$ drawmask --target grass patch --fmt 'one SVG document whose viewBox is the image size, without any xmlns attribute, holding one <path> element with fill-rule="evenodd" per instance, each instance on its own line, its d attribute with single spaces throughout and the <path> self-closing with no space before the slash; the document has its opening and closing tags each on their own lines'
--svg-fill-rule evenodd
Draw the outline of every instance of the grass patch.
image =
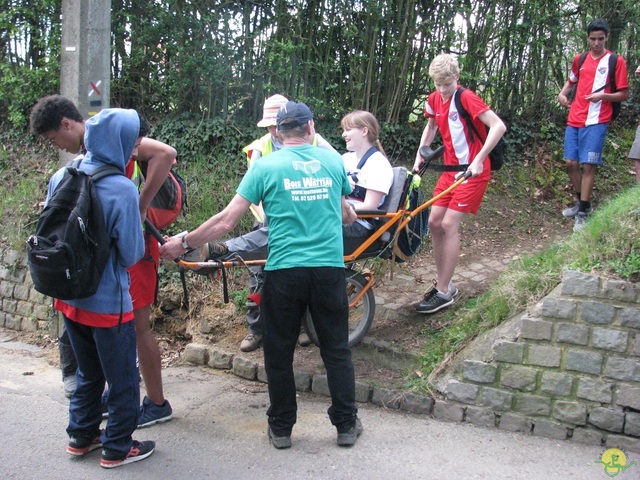
<svg viewBox="0 0 640 480">
<path fill-rule="evenodd" d="M 512 264 L 485 293 L 469 301 L 459 308 L 448 311 L 443 317 L 438 330 L 424 330 L 423 334 L 429 339 L 423 344 L 418 370 L 407 378 L 407 386 L 430 392 L 434 380 L 446 368 L 453 357 L 480 334 L 502 323 L 511 316 L 538 302 L 560 283 L 563 269 L 570 269 L 637 282 L 640 271 L 640 187 L 634 186 L 602 205 L 590 218 L 585 229 L 537 254 L 526 256 Z"/>
</svg>

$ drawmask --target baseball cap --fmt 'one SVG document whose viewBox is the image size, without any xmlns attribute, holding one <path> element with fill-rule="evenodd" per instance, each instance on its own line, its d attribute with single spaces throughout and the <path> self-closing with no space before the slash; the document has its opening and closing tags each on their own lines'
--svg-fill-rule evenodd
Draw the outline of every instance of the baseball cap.
<svg viewBox="0 0 640 480">
<path fill-rule="evenodd" d="M 280 107 L 287 103 L 288 99 L 282 95 L 276 94 L 266 99 L 263 108 L 263 117 L 257 124 L 258 127 L 267 127 L 276 125 L 276 117 Z"/>
<path fill-rule="evenodd" d="M 277 114 L 277 126 L 278 130 L 289 130 L 305 124 L 309 121 L 313 120 L 313 115 L 308 106 L 303 103 L 298 103 L 290 101 L 281 107 Z"/>
</svg>

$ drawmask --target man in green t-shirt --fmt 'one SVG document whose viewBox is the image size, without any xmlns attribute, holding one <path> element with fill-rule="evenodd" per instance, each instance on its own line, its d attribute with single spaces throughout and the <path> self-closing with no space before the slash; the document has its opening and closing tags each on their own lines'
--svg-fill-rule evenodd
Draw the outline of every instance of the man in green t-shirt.
<svg viewBox="0 0 640 480">
<path fill-rule="evenodd" d="M 290 448 L 291 432 L 297 418 L 296 392 L 293 371 L 293 355 L 300 327 L 300 320 L 308 307 L 312 316 L 327 374 L 332 403 L 327 413 L 338 431 L 337 444 L 343 446 L 353 446 L 363 429 L 355 404 L 355 387 L 354 370 L 348 343 L 348 304 L 343 257 L 342 225 L 355 221 L 356 213 L 347 203 L 344 196 L 352 192 L 340 154 L 312 146 L 315 131 L 312 113 L 303 103 L 287 102 L 279 111 L 277 117 L 277 131 L 285 148 L 269 155 L 268 161 L 257 161 L 243 178 L 234 197 L 224 210 L 212 217 L 195 230 L 168 240 L 161 248 L 161 257 L 168 259 L 177 258 L 189 249 L 217 239 L 228 233 L 252 204 L 262 203 L 269 222 L 269 251 L 265 269 L 266 273 L 261 305 L 265 318 L 263 344 L 270 400 L 268 435 L 275 448 Z"/>
</svg>

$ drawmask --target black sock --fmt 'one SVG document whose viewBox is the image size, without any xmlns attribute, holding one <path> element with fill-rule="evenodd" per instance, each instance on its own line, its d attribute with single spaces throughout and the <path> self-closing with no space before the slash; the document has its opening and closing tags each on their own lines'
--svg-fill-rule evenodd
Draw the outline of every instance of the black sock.
<svg viewBox="0 0 640 480">
<path fill-rule="evenodd" d="M 577 196 L 577 201 L 580 202 L 580 200 L 581 192 L 575 192 L 576 198 Z"/>
<path fill-rule="evenodd" d="M 582 212 L 586 213 L 589 209 L 591 205 L 589 201 L 584 201 L 580 200 L 579 203 L 579 212 Z"/>
</svg>

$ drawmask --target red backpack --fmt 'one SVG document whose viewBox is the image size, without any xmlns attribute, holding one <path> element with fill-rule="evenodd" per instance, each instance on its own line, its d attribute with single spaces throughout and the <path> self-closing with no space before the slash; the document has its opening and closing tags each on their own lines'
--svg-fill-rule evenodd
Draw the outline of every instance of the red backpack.
<svg viewBox="0 0 640 480">
<path fill-rule="evenodd" d="M 181 212 L 184 214 L 184 211 L 187 206 L 187 200 L 186 185 L 183 179 L 172 168 L 169 172 L 164 182 L 152 200 L 147 211 L 147 217 L 156 228 L 160 230 L 165 228 L 172 224 L 177 219 Z M 135 162 L 143 176 L 146 176 L 147 165 L 146 162 Z"/>
</svg>

